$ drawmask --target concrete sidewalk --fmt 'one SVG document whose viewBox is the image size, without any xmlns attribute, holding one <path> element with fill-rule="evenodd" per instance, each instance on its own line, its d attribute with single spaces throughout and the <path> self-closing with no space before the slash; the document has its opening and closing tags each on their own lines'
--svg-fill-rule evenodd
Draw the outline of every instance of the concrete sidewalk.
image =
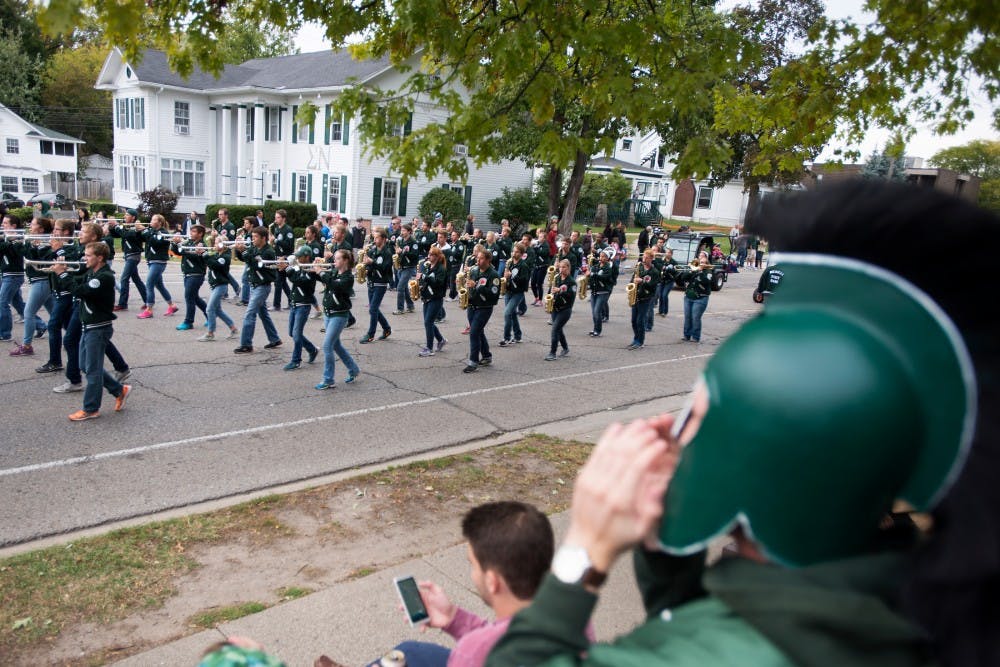
<svg viewBox="0 0 1000 667">
<path fill-rule="evenodd" d="M 262 643 L 269 652 L 285 661 L 289 667 L 311 667 L 315 659 L 323 653 L 346 665 L 363 665 L 382 655 L 399 642 L 410 639 L 420 639 L 450 646 L 454 643 L 446 634 L 432 628 L 423 634 L 409 627 L 397 606 L 397 596 L 392 584 L 393 577 L 409 575 L 437 581 L 455 603 L 486 617 L 491 617 L 489 610 L 477 597 L 471 583 L 465 545 L 459 544 L 353 581 L 347 581 L 210 630 L 198 633 L 116 663 L 123 667 L 183 667 L 196 665 L 205 648 L 229 635 L 248 636 Z M 643 620 L 643 610 L 630 559 L 624 557 L 616 565 L 603 589 L 593 620 L 598 641 L 609 639 L 630 629 Z M 623 421 L 681 410 L 687 396 L 675 396 L 646 403 L 613 413 L 605 411 L 553 424 L 543 430 L 546 435 L 594 442 L 611 420 Z M 568 511 L 551 516 L 558 544 L 568 524 Z"/>
</svg>

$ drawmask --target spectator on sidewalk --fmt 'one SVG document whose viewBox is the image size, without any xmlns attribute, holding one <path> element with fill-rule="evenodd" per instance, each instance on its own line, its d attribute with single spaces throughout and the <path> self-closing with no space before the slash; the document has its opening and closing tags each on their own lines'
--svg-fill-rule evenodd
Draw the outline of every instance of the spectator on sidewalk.
<svg viewBox="0 0 1000 667">
<path fill-rule="evenodd" d="M 495 619 L 490 621 L 453 604 L 439 585 L 428 581 L 419 582 L 421 596 L 429 614 L 428 625 L 448 633 L 457 640 L 454 650 L 428 642 L 405 641 L 396 647 L 405 657 L 407 667 L 481 667 L 493 646 L 505 632 L 512 616 L 529 605 L 543 577 L 550 567 L 554 546 L 554 537 L 548 518 L 533 506 L 519 502 L 508 501 L 488 503 L 471 509 L 462 520 L 462 532 L 468 543 L 468 558 L 471 568 L 471 579 L 480 597 L 494 611 Z"/>
</svg>

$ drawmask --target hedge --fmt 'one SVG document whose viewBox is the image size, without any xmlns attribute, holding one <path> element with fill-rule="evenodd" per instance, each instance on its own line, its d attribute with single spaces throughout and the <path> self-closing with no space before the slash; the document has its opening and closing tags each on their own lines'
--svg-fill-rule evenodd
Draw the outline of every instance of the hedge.
<svg viewBox="0 0 1000 667">
<path fill-rule="evenodd" d="M 289 225 L 298 230 L 314 223 L 318 216 L 318 210 L 316 204 L 288 201 L 268 200 L 262 207 L 258 205 L 247 205 L 211 204 L 206 207 L 205 222 L 209 223 L 217 218 L 217 213 L 220 208 L 227 208 L 229 212 L 229 218 L 237 227 L 241 226 L 243 217 L 254 217 L 257 210 L 263 210 L 265 222 L 273 221 L 275 211 L 279 209 L 285 209 L 287 215 L 286 219 Z"/>
<path fill-rule="evenodd" d="M 7 214 L 16 216 L 21 222 L 23 227 L 27 227 L 32 219 L 34 209 L 31 207 L 21 207 L 19 208 L 12 208 L 8 210 Z"/>
</svg>

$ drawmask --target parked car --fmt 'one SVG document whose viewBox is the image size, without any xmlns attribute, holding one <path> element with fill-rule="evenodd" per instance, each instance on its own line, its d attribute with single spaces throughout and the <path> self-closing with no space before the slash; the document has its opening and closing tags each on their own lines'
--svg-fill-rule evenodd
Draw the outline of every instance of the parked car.
<svg viewBox="0 0 1000 667">
<path fill-rule="evenodd" d="M 675 289 L 682 289 L 686 288 L 689 276 L 688 265 L 697 258 L 700 251 L 705 251 L 711 255 L 714 244 L 714 237 L 708 234 L 692 232 L 674 233 L 667 240 L 666 247 L 673 251 L 673 258 L 678 264 L 679 273 L 675 282 Z M 728 279 L 725 263 L 717 261 L 712 263 L 712 291 L 720 291 Z"/>
<path fill-rule="evenodd" d="M 24 201 L 11 193 L 5 192 L 0 193 L 0 209 L 5 211 L 11 209 L 24 207 L 25 205 Z"/>
<path fill-rule="evenodd" d="M 63 195 L 59 193 L 40 193 L 31 197 L 26 204 L 28 206 L 34 206 L 34 204 L 43 202 L 47 203 L 49 207 L 59 210 L 70 210 L 74 208 L 73 204 L 74 202 Z"/>
</svg>

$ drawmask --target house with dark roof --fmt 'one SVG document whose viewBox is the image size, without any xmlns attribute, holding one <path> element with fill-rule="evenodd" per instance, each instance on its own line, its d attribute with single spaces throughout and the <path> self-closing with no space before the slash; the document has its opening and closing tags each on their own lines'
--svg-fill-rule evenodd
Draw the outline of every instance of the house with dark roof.
<svg viewBox="0 0 1000 667">
<path fill-rule="evenodd" d="M 36 194 L 56 191 L 60 173 L 77 174 L 77 146 L 86 143 L 81 140 L 27 121 L 0 103 L 0 191 L 13 194 L 25 201 Z"/>
<path fill-rule="evenodd" d="M 446 178 L 402 180 L 383 160 L 369 160 L 350 111 L 337 105 L 339 94 L 351 84 L 389 85 L 403 75 L 386 60 L 356 61 L 343 49 L 251 60 L 224 68 L 218 77 L 196 69 L 187 79 L 170 70 L 165 53 L 147 49 L 140 62 L 128 63 L 116 48 L 107 57 L 95 87 L 114 92 L 114 202 L 119 205 L 133 206 L 139 192 L 161 185 L 181 193 L 177 210 L 203 212 L 210 203 L 262 204 L 267 198 L 315 203 L 320 210 L 373 219 L 376 224 L 386 222 L 394 215 L 414 215 L 421 197 L 432 188 L 446 187 L 464 195 L 467 210 L 486 221 L 489 201 L 500 195 L 503 187 L 530 186 L 532 173 L 519 162 L 507 161 L 477 166 L 470 160 L 468 180 L 459 184 Z M 441 116 L 441 109 L 418 101 L 410 123 L 399 131 L 406 132 Z M 302 126 L 295 121 L 299 106 L 308 101 L 320 110 L 314 123 Z"/>
</svg>

